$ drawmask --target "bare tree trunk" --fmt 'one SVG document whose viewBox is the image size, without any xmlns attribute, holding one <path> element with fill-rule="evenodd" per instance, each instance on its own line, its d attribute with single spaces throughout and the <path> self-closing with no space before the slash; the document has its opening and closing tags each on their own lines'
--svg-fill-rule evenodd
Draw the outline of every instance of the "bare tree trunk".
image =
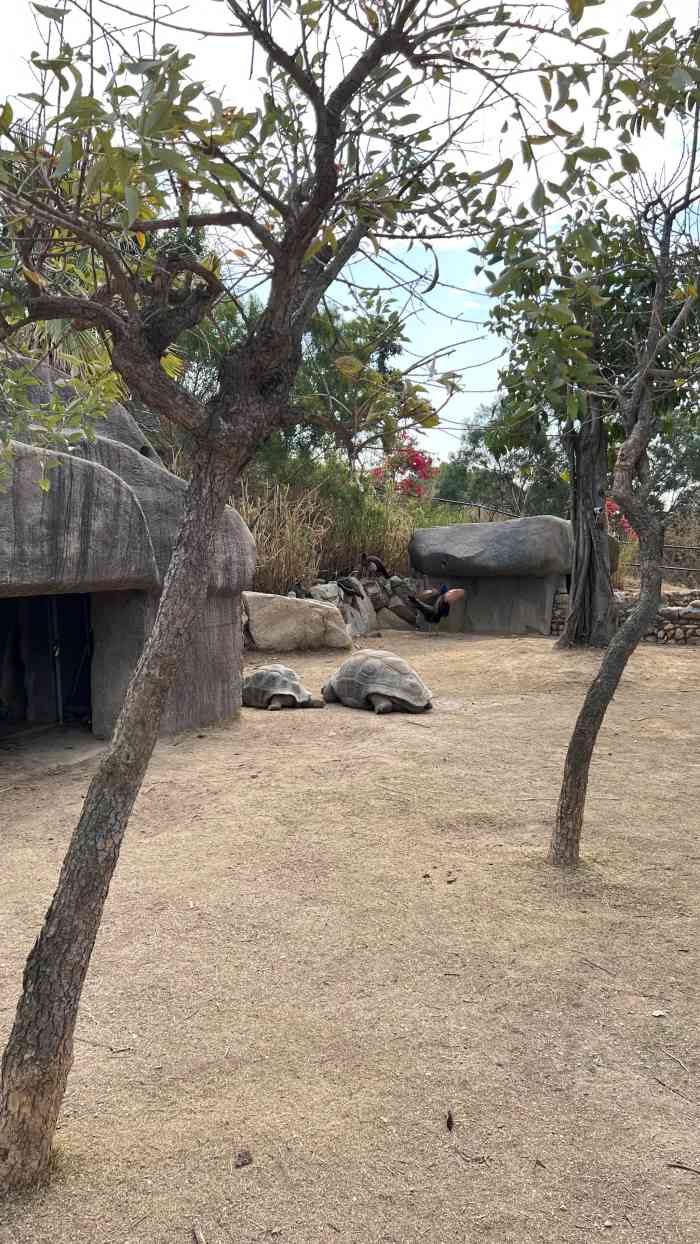
<svg viewBox="0 0 700 1244">
<path fill-rule="evenodd" d="M 0 1194 L 34 1185 L 46 1178 L 55 1128 L 73 1058 L 73 1037 L 82 989 L 126 827 L 156 741 L 166 696 L 173 682 L 179 659 L 206 598 L 211 544 L 237 472 L 208 451 L 200 450 L 195 456 L 185 512 L 167 575 L 154 627 L 128 689 L 112 742 L 92 781 L 63 864 L 57 888 L 39 936 L 28 958 L 14 1024 L 3 1058 L 0 1097 Z"/>
<path fill-rule="evenodd" d="M 573 440 L 572 466 L 574 475 L 572 480 L 574 547 L 569 610 L 563 632 L 556 646 L 562 648 L 583 645 L 603 648 L 609 644 L 615 628 L 613 592 L 611 579 L 608 534 L 603 512 L 605 486 L 608 471 L 606 431 L 598 400 L 590 396 L 587 415 L 578 434 L 571 433 Z"/>
<path fill-rule="evenodd" d="M 653 622 L 659 606 L 662 579 L 663 527 L 659 519 L 651 516 L 645 533 L 639 532 L 641 580 L 639 601 L 631 614 L 610 642 L 597 675 L 588 691 L 576 722 L 567 753 L 555 824 L 548 855 L 548 862 L 566 867 L 573 867 L 578 863 L 583 819 L 591 759 L 600 728 L 628 661 L 643 635 Z"/>
</svg>

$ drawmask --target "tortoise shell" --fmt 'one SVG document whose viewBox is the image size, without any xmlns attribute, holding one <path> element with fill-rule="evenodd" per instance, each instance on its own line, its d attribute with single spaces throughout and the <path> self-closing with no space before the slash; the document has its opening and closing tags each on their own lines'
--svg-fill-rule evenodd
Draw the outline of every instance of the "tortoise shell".
<svg viewBox="0 0 700 1244">
<path fill-rule="evenodd" d="M 368 697 L 374 694 L 380 694 L 391 700 L 396 709 L 411 712 L 422 712 L 432 708 L 432 693 L 407 662 L 392 652 L 368 649 L 357 652 L 340 666 L 322 691 L 323 697 L 328 701 L 339 700 L 348 707 L 372 709 L 372 704 Z"/>
<path fill-rule="evenodd" d="M 283 695 L 292 697 L 296 705 L 300 707 L 308 705 L 313 698 L 311 692 L 303 685 L 295 672 L 281 664 L 273 663 L 258 668 L 244 678 L 242 686 L 242 699 L 245 706 L 266 709 L 273 696 Z"/>
</svg>

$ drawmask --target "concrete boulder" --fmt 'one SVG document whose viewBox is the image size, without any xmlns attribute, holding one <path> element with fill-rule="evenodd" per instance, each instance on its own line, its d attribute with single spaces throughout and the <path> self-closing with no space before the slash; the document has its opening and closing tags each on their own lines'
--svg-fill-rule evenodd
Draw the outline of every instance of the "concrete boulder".
<svg viewBox="0 0 700 1244">
<path fill-rule="evenodd" d="M 553 516 L 537 516 L 500 523 L 461 524 L 417 530 L 408 548 L 412 565 L 420 572 L 432 578 L 459 579 L 516 577 L 541 578 L 569 575 L 572 557 L 572 532 L 570 522 Z"/>
<path fill-rule="evenodd" d="M 444 583 L 465 589 L 465 599 L 456 603 L 440 627 L 457 632 L 509 634 L 550 633 L 554 595 L 564 587 L 571 570 L 573 543 L 571 523 L 553 516 L 538 516 L 500 523 L 466 524 L 417 531 L 410 545 L 409 554 L 414 568 L 435 586 Z"/>
<path fill-rule="evenodd" d="M 66 593 L 89 593 L 129 589 L 156 590 L 160 587 L 159 569 L 147 520 L 135 494 L 116 473 L 78 458 L 13 443 L 11 487 L 0 496 L 0 597 Z M 43 460 L 50 468 L 48 493 L 39 488 Z"/>
<path fill-rule="evenodd" d="M 79 444 L 71 454 L 39 450 L 28 444 L 14 443 L 8 487 L 0 493 L 0 717 L 17 729 L 66 721 L 83 721 L 98 737 L 110 736 L 127 686 L 154 622 L 165 575 L 182 517 L 188 485 L 164 469 L 152 445 L 125 408 L 117 404 L 95 425 L 96 439 Z M 255 561 L 254 539 L 238 515 L 227 508 L 217 531 L 211 558 L 207 598 L 167 699 L 161 723 L 163 734 L 198 727 L 235 716 L 240 708 L 240 593 L 252 580 Z M 72 395 L 70 382 L 48 367 L 42 367 L 30 394 L 36 402 Z M 48 492 L 39 488 L 43 460 L 50 467 Z"/>
<path fill-rule="evenodd" d="M 351 641 L 340 611 L 334 605 L 312 599 L 301 599 L 255 592 L 243 592 L 244 609 L 247 615 L 249 632 L 255 649 L 280 652 L 328 648 L 335 649 L 347 649 L 351 647 Z"/>
</svg>

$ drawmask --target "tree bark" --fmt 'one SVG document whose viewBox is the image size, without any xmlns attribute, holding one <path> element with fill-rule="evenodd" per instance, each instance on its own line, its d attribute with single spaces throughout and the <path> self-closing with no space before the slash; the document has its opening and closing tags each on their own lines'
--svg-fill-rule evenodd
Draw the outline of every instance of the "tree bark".
<svg viewBox="0 0 700 1244">
<path fill-rule="evenodd" d="M 569 609 L 564 628 L 556 647 L 565 648 L 582 645 L 605 648 L 611 640 L 615 627 L 614 604 L 610 567 L 608 534 L 604 510 L 607 473 L 607 435 L 598 400 L 590 396 L 587 415 L 578 433 L 571 433 L 573 440 L 571 457 L 573 474 L 572 484 L 574 544 Z"/>
<path fill-rule="evenodd" d="M 652 516 L 639 534 L 641 579 L 639 600 L 634 610 L 610 642 L 597 675 L 587 693 L 576 722 L 567 753 L 555 824 L 548 855 L 548 862 L 565 867 L 575 867 L 579 859 L 581 834 L 591 759 L 600 728 L 628 661 L 646 630 L 650 627 L 658 610 L 661 591 L 664 529 L 660 520 Z"/>
<path fill-rule="evenodd" d="M 154 627 L 129 686 L 111 744 L 92 781 L 63 864 L 57 888 L 40 933 L 27 961 L 14 1024 L 3 1058 L 0 1091 L 0 1194 L 36 1185 L 47 1177 L 53 1137 L 73 1057 L 73 1038 L 81 994 L 110 885 L 129 818 L 156 741 L 165 700 L 197 616 L 202 612 L 206 596 L 211 545 L 237 472 L 231 463 L 203 448 L 195 454 L 184 516 L 166 578 Z"/>
</svg>

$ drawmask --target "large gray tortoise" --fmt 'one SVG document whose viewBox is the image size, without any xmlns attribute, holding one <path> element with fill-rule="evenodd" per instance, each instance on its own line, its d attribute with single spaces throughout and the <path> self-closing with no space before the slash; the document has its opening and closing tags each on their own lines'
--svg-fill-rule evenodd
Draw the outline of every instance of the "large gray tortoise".
<svg viewBox="0 0 700 1244">
<path fill-rule="evenodd" d="M 284 708 L 325 708 L 325 700 L 314 698 L 302 683 L 295 672 L 282 664 L 272 663 L 258 668 L 243 679 L 242 692 L 243 704 L 249 707 L 271 710 L 278 710 Z"/>
<path fill-rule="evenodd" d="M 408 664 L 402 658 L 388 651 L 367 649 L 359 651 L 342 664 L 322 690 L 323 699 L 327 702 L 341 702 L 349 707 L 370 709 L 377 713 L 400 711 L 415 713 L 427 711 L 432 707 L 432 693 Z"/>
</svg>

